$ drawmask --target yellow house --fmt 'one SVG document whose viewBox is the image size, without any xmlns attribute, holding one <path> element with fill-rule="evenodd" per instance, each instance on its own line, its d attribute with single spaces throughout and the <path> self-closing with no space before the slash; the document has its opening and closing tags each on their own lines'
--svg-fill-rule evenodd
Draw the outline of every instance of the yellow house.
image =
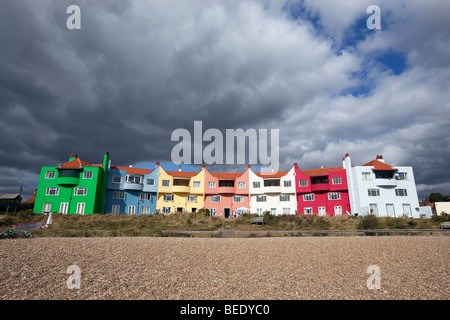
<svg viewBox="0 0 450 320">
<path fill-rule="evenodd" d="M 176 212 L 195 212 L 204 207 L 204 192 L 205 170 L 204 166 L 200 172 L 184 172 L 180 170 L 178 171 L 167 171 L 160 167 L 159 174 L 157 204 L 157 210 L 161 213 L 168 214 Z"/>
</svg>

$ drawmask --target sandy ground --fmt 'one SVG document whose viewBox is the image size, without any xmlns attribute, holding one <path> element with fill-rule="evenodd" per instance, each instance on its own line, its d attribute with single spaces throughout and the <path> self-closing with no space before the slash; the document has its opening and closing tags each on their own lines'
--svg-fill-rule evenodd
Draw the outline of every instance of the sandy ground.
<svg viewBox="0 0 450 320">
<path fill-rule="evenodd" d="M 174 299 L 209 300 L 341 299 L 441 299 L 448 300 L 450 296 L 449 281 L 450 236 L 388 236 L 384 237 L 305 237 L 216 239 L 194 238 L 45 238 L 0 240 L 0 299 L 121 299 L 170 300 Z M 66 271 L 73 265 L 80 271 L 79 283 L 76 273 Z M 369 266 L 376 266 L 374 271 L 368 273 Z"/>
</svg>

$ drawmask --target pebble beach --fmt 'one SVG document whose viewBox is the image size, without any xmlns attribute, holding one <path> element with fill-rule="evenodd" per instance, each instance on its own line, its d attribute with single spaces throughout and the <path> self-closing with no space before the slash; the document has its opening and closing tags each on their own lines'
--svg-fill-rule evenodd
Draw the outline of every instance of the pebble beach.
<svg viewBox="0 0 450 320">
<path fill-rule="evenodd" d="M 323 299 L 356 300 L 448 300 L 450 296 L 450 236 L 385 236 L 377 237 L 346 236 L 338 237 L 223 238 L 167 238 L 149 237 L 4 239 L 0 241 L 0 299 L 5 300 L 164 300 L 279 300 L 319 300 Z M 68 281 L 76 273 L 68 272 L 69 266 L 76 266 L 80 272 L 78 288 L 69 288 Z M 379 286 L 374 288 L 373 274 L 367 269 L 371 266 L 377 266 L 379 272 L 377 276 Z"/>
</svg>

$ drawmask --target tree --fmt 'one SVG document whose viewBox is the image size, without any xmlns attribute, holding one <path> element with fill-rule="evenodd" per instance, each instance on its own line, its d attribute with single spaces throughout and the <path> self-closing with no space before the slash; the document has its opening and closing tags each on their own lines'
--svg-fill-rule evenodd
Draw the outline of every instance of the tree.
<svg viewBox="0 0 450 320">
<path fill-rule="evenodd" d="M 448 199 L 445 199 L 443 195 L 440 193 L 431 193 L 429 197 L 429 201 L 432 203 L 437 202 L 441 202 L 446 200 Z"/>
</svg>

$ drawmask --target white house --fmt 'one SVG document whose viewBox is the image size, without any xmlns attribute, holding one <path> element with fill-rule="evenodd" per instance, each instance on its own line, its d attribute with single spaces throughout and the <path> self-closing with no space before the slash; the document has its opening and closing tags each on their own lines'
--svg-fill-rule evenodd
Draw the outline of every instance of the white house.
<svg viewBox="0 0 450 320">
<path fill-rule="evenodd" d="M 249 186 L 250 208 L 250 213 L 261 215 L 266 211 L 270 211 L 272 215 L 291 214 L 297 214 L 297 207 L 294 172 L 294 166 L 288 171 L 284 171 L 264 173 L 256 173 L 251 170 L 249 172 Z"/>
<path fill-rule="evenodd" d="M 436 202 L 434 203 L 437 216 L 438 215 L 442 215 L 440 214 L 445 213 L 450 214 L 450 202 Z"/>
<path fill-rule="evenodd" d="M 350 157 L 347 153 L 343 161 L 343 166 L 346 170 L 349 192 L 350 207 L 353 214 L 357 213 L 361 215 L 374 214 L 380 217 L 388 216 L 391 217 L 413 217 L 415 218 L 424 217 L 424 213 L 420 209 L 412 166 L 396 166 L 395 168 L 385 163 L 384 159 L 381 155 L 376 157 L 376 159 L 363 165 L 352 165 Z"/>
</svg>

